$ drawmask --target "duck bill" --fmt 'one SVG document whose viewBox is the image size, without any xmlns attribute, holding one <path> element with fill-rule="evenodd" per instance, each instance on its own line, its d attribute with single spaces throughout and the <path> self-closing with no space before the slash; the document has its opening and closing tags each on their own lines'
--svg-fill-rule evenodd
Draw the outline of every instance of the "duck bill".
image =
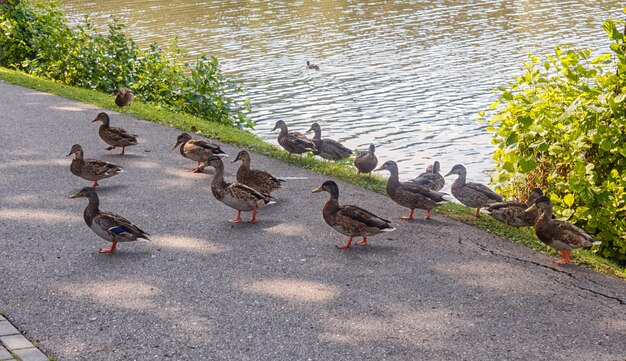
<svg viewBox="0 0 626 361">
<path fill-rule="evenodd" d="M 274 131 L 279 128 L 278 127 L 278 126 L 277 125 L 271 130 Z"/>
<path fill-rule="evenodd" d="M 387 170 L 385 168 L 381 167 L 375 169 L 372 171 L 380 171 Z"/>
<path fill-rule="evenodd" d="M 98 116 L 96 119 L 92 120 L 92 122 L 100 121 L 99 120 Z"/>
<path fill-rule="evenodd" d="M 455 173 L 450 172 L 446 174 L 443 176 L 445 177 L 449 176 Z"/>
<path fill-rule="evenodd" d="M 176 148 L 182 143 L 178 141 L 173 145 L 172 150 L 176 149 Z"/>
<path fill-rule="evenodd" d="M 72 152 L 69 153 L 65 156 L 68 157 L 72 155 L 74 153 Z"/>
<path fill-rule="evenodd" d="M 69 198 L 72 199 L 81 197 L 81 193 L 80 191 L 70 196 Z"/>
<path fill-rule="evenodd" d="M 313 193 L 317 193 L 325 191 L 323 190 L 325 189 L 321 186 L 311 191 Z"/>
<path fill-rule="evenodd" d="M 203 168 L 210 167 L 210 166 L 209 162 L 205 162 L 199 167 Z"/>
<path fill-rule="evenodd" d="M 536 205 L 536 204 L 531 205 L 533 206 L 528 207 L 525 211 L 525 213 L 527 213 L 532 212 L 538 208 Z"/>
</svg>

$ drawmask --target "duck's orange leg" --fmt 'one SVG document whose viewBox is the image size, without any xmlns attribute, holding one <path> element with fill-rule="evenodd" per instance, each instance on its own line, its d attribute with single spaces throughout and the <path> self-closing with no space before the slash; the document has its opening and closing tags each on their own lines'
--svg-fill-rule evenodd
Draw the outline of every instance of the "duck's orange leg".
<svg viewBox="0 0 626 361">
<path fill-rule="evenodd" d="M 365 235 L 362 240 L 356 242 L 357 245 L 362 246 L 366 246 L 368 243 L 367 238 Z"/>
<path fill-rule="evenodd" d="M 431 210 L 429 209 L 428 208 L 427 213 L 426 219 L 430 220 L 431 218 Z"/>
<path fill-rule="evenodd" d="M 192 173 L 199 173 L 203 170 L 200 168 L 201 162 L 199 161 L 197 161 L 197 167 L 192 170 Z"/>
<path fill-rule="evenodd" d="M 566 250 L 560 250 L 561 256 L 562 254 L 562 259 L 557 261 L 556 262 L 556 263 L 561 265 L 568 264 L 570 261 L 571 256 L 571 252 Z"/>
<path fill-rule="evenodd" d="M 117 155 L 124 155 L 125 153 L 125 146 L 124 147 L 123 145 L 122 150 L 119 154 L 118 152 Z"/>
<path fill-rule="evenodd" d="M 404 220 L 414 220 L 414 209 L 411 209 L 410 212 L 409 216 L 402 216 L 401 219 Z"/>
<path fill-rule="evenodd" d="M 95 189 L 99 186 L 99 185 L 97 181 L 94 181 L 92 185 L 92 188 Z"/>
<path fill-rule="evenodd" d="M 340 249 L 346 249 L 350 247 L 352 242 L 353 237 L 351 235 L 346 243 L 338 246 L 335 246 Z"/>
<path fill-rule="evenodd" d="M 250 222 L 251 223 L 256 223 L 256 219 L 257 209 L 255 208 L 253 208 L 252 213 L 253 211 L 252 216 L 252 218 Z"/>
<path fill-rule="evenodd" d="M 117 242 L 112 242 L 111 246 L 109 247 L 101 248 L 99 252 L 102 253 L 113 253 L 115 251 Z"/>
<path fill-rule="evenodd" d="M 476 208 L 476 216 L 477 218 L 480 217 L 480 208 Z"/>
<path fill-rule="evenodd" d="M 242 221 L 241 216 L 241 211 L 238 211 L 237 216 L 237 218 L 235 219 L 229 219 L 228 222 L 231 223 L 237 223 Z"/>
</svg>

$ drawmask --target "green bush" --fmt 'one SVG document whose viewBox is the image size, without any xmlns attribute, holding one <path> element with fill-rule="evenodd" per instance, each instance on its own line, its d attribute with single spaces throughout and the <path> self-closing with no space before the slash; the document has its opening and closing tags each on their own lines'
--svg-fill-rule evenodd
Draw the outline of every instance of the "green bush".
<svg viewBox="0 0 626 361">
<path fill-rule="evenodd" d="M 565 47 L 557 47 L 554 54 L 543 61 L 532 55 L 524 64 L 527 71 L 506 86 L 498 88 L 498 101 L 490 106 L 488 130 L 494 133 L 493 142 L 497 147 L 494 156 L 497 165 L 494 180 L 500 192 L 510 197 L 526 193 L 534 186 L 542 187 L 554 202 L 556 215 L 568 219 L 593 234 L 603 243 L 599 251 L 602 255 L 622 262 L 626 261 L 626 144 L 626 64 L 624 34 L 617 29 L 624 24 L 610 20 L 605 23 L 604 28 L 612 42 L 610 48 L 612 52 L 592 58 L 589 50 L 577 50 Z"/>
<path fill-rule="evenodd" d="M 57 3 L 53 2 L 32 4 L 25 1 L 9 0 L 8 4 L 0 5 L 0 66 L 20 70 L 67 84 L 110 92 L 116 88 L 125 86 L 131 88 L 141 101 L 157 105 L 171 110 L 188 113 L 209 120 L 240 127 L 253 127 L 247 116 L 251 108 L 247 100 L 240 104 L 234 101 L 231 96 L 243 90 L 220 72 L 218 59 L 214 57 L 202 57 L 192 62 L 181 61 L 186 57 L 184 50 L 174 44 L 170 49 L 165 50 L 154 44 L 146 49 L 139 48 L 135 42 L 124 34 L 124 26 L 113 18 L 106 34 L 99 33 L 87 17 L 76 29 L 69 26 Z"/>
</svg>

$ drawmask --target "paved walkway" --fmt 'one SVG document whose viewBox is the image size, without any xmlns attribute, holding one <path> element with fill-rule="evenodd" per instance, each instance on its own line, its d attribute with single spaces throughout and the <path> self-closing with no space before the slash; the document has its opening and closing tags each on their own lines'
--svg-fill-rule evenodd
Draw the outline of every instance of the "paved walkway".
<svg viewBox="0 0 626 361">
<path fill-rule="evenodd" d="M 119 157 L 106 152 L 92 121 L 102 109 L 0 82 L 0 308 L 21 332 L 44 351 L 63 360 L 596 360 L 626 360 L 626 283 L 575 265 L 557 267 L 552 258 L 435 214 L 432 221 L 401 222 L 398 218 L 407 212 L 386 197 L 340 182 L 340 202 L 356 204 L 393 220 L 397 231 L 371 238 L 369 246 L 340 251 L 333 246 L 346 241 L 324 223 L 320 212 L 329 195 L 310 193 L 327 178 L 253 153 L 253 167 L 268 169 L 278 177 L 298 177 L 274 194 L 279 202 L 260 211 L 257 225 L 226 223 L 236 212 L 215 201 L 208 186 L 213 175 L 189 173 L 194 164 L 170 149 L 179 131 L 109 111 L 112 125 L 122 126 L 139 135 L 140 145 L 127 148 L 127 156 Z M 87 228 L 81 216 L 87 201 L 67 197 L 89 183 L 70 174 L 70 159 L 65 157 L 74 143 L 82 144 L 86 156 L 119 163 L 127 172 L 100 183 L 101 208 L 124 215 L 152 234 L 153 243 L 121 244 L 113 255 L 98 254 L 98 248 L 108 245 Z M 226 178 L 232 179 L 237 167 L 228 162 Z M 225 144 L 223 148 L 233 159 L 238 150 Z M 446 168 L 455 159 L 440 159 Z"/>
<path fill-rule="evenodd" d="M 4 317 L 0 315 L 0 361 L 14 361 L 16 356 L 22 361 L 49 361 L 48 357 L 38 349 L 25 337 L 8 321 Z"/>
</svg>

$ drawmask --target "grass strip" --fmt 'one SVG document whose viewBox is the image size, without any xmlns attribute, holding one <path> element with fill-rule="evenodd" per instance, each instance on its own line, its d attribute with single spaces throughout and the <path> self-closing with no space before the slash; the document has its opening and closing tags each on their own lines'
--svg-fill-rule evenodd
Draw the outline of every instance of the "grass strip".
<svg viewBox="0 0 626 361">
<path fill-rule="evenodd" d="M 327 175 L 375 192 L 384 193 L 386 181 L 382 176 L 374 175 L 369 180 L 367 176 L 357 174 L 350 161 L 331 162 L 320 159 L 308 154 L 302 157 L 294 156 L 289 157 L 287 152 L 247 131 L 217 123 L 210 122 L 190 115 L 177 113 L 154 106 L 144 104 L 139 101 L 133 103 L 132 107 L 118 108 L 114 102 L 114 97 L 99 91 L 70 86 L 5 68 L 0 67 L 0 80 L 49 93 L 123 113 L 132 115 L 138 118 L 190 132 L 224 142 L 275 158 L 294 165 Z M 556 255 L 555 251 L 538 240 L 531 228 L 519 228 L 509 227 L 490 217 L 473 217 L 474 210 L 455 203 L 449 203 L 435 209 L 437 213 L 475 227 L 507 240 L 529 247 L 537 251 Z M 626 280 L 626 267 L 601 257 L 588 250 L 574 250 L 575 259 L 571 263 L 583 265 L 594 270 Z"/>
</svg>

